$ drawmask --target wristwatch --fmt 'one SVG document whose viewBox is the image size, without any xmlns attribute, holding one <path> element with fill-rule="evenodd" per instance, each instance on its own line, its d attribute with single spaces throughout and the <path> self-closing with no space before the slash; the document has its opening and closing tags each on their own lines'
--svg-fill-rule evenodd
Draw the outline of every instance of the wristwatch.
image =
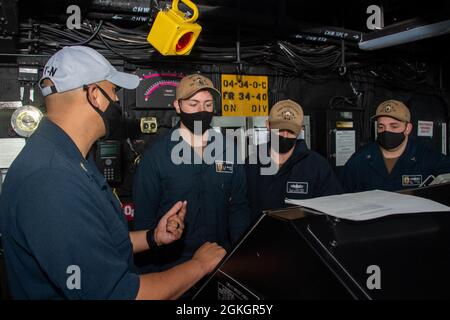
<svg viewBox="0 0 450 320">
<path fill-rule="evenodd" d="M 146 236 L 147 242 L 150 248 L 150 249 L 158 247 L 157 243 L 155 241 L 154 237 L 154 233 L 155 229 L 151 229 L 147 231 Z"/>
</svg>

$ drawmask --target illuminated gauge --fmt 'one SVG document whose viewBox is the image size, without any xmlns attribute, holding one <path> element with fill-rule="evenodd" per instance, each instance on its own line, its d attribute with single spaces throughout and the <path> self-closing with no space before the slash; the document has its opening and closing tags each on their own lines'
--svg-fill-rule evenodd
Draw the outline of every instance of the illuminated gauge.
<svg viewBox="0 0 450 320">
<path fill-rule="evenodd" d="M 148 101 L 153 93 L 157 90 L 162 87 L 170 87 L 165 89 L 167 90 L 162 94 L 166 93 L 166 95 L 172 95 L 171 93 L 174 91 L 178 83 L 179 82 L 171 81 L 159 81 L 157 82 L 156 82 L 150 87 L 145 91 L 144 100 L 147 101 Z"/>
<path fill-rule="evenodd" d="M 12 115 L 11 120 L 11 125 L 15 132 L 19 135 L 23 137 L 28 137 L 32 135 L 37 128 L 43 116 L 42 112 L 37 108 L 33 106 L 22 106 L 17 109 Z"/>
<path fill-rule="evenodd" d="M 141 109 L 169 109 L 173 110 L 173 102 L 175 99 L 176 91 L 176 87 L 183 76 L 182 74 L 174 72 L 160 72 L 145 70 L 147 71 L 141 70 L 140 77 L 141 82 L 136 91 L 136 108 Z"/>
</svg>

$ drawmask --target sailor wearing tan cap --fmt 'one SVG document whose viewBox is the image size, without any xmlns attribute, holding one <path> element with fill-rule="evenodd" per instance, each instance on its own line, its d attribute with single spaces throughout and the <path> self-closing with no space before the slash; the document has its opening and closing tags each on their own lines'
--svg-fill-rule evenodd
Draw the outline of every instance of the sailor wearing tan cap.
<svg viewBox="0 0 450 320">
<path fill-rule="evenodd" d="M 371 143 L 364 147 L 350 158 L 341 172 L 341 180 L 346 192 L 356 192 L 377 189 L 392 191 L 415 188 L 431 175 L 436 176 L 440 174 L 450 172 L 450 158 L 414 141 L 410 137 L 413 127 L 409 110 L 403 102 L 396 100 L 388 100 L 381 103 L 378 107 L 375 115 L 371 118 L 377 120 L 377 141 Z"/>
<path fill-rule="evenodd" d="M 260 162 L 246 165 L 247 183 L 250 203 L 252 211 L 252 219 L 256 219 L 264 210 L 286 207 L 285 198 L 298 199 L 305 199 L 342 193 L 342 189 L 338 180 L 325 158 L 313 151 L 309 150 L 304 140 L 297 139 L 302 129 L 303 123 L 303 109 L 299 104 L 291 100 L 282 100 L 275 104 L 270 111 L 267 127 L 275 133 L 278 143 L 272 142 L 265 146 L 272 160 L 278 164 L 278 169 L 274 174 L 268 175 L 263 174 L 261 168 L 273 165 L 269 164 L 265 165 Z"/>
<path fill-rule="evenodd" d="M 175 109 L 180 118 L 180 123 L 156 141 L 145 151 L 136 173 L 133 193 L 135 205 L 135 225 L 138 230 L 155 227 L 162 214 L 179 201 L 187 201 L 186 226 L 182 238 L 171 246 L 152 253 L 143 264 L 142 270 L 147 271 L 165 270 L 190 259 L 196 250 L 205 242 L 216 242 L 228 251 L 250 224 L 250 211 L 248 206 L 244 165 L 227 159 L 228 154 L 225 142 L 222 150 L 218 150 L 213 162 L 208 162 L 206 148 L 211 146 L 212 139 L 208 139 L 208 135 L 214 136 L 213 129 L 209 131 L 214 109 L 214 97 L 220 98 L 220 92 L 215 89 L 210 79 L 199 74 L 193 74 L 182 78 L 176 89 Z M 183 145 L 182 154 L 190 160 L 180 164 L 172 157 L 180 153 L 172 151 Z M 178 132 L 182 136 L 175 141 L 171 138 Z"/>
</svg>

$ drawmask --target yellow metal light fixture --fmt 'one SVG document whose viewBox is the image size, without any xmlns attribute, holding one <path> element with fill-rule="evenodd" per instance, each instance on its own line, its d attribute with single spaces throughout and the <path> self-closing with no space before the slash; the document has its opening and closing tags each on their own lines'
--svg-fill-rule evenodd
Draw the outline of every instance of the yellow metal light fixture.
<svg viewBox="0 0 450 320">
<path fill-rule="evenodd" d="M 180 0 L 185 4 L 193 11 L 192 17 L 187 18 L 185 13 L 178 9 L 179 0 L 173 0 L 172 7 L 168 10 L 160 11 L 157 15 L 147 38 L 148 42 L 163 55 L 188 55 L 191 51 L 202 29 L 200 25 L 194 22 L 197 20 L 199 14 L 196 6 L 191 0 Z"/>
</svg>

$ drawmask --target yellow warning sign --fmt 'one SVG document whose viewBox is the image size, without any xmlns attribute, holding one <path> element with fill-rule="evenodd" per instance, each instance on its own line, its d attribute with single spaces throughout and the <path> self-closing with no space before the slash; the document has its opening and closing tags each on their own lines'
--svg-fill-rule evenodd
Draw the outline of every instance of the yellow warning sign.
<svg viewBox="0 0 450 320">
<path fill-rule="evenodd" d="M 234 74 L 221 74 L 222 116 L 268 116 L 268 76 L 252 76 L 244 75 L 240 77 L 240 81 L 238 81 L 238 76 Z"/>
</svg>

